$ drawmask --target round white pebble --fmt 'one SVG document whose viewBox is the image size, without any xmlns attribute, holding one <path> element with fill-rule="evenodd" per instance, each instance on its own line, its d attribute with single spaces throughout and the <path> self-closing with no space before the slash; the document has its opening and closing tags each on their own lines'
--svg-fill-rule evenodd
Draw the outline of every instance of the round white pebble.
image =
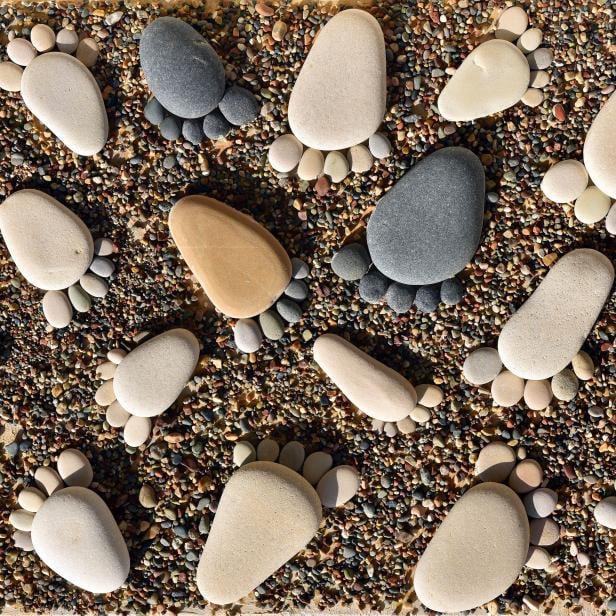
<svg viewBox="0 0 616 616">
<path fill-rule="evenodd" d="M 551 559 L 549 553 L 543 548 L 530 545 L 525 566 L 531 568 L 531 569 L 544 570 L 550 565 Z"/>
<path fill-rule="evenodd" d="M 42 53 L 50 51 L 55 47 L 56 41 L 56 37 L 54 32 L 47 24 L 37 24 L 32 29 L 30 35 L 30 40 L 37 51 Z"/>
<path fill-rule="evenodd" d="M 507 370 L 503 370 L 494 380 L 491 387 L 491 393 L 495 403 L 499 406 L 506 408 L 517 404 L 523 396 L 524 392 L 524 380 Z"/>
<path fill-rule="evenodd" d="M 464 376 L 467 381 L 474 385 L 481 385 L 493 381 L 500 372 L 502 368 L 502 364 L 498 352 L 495 348 L 486 347 L 482 347 L 471 352 L 464 362 L 462 370 Z"/>
<path fill-rule="evenodd" d="M 569 369 L 564 369 L 552 378 L 551 385 L 554 396 L 559 400 L 564 401 L 570 401 L 577 395 L 579 388 L 579 382 L 574 372 Z"/>
<path fill-rule="evenodd" d="M 2 62 L 0 65 L 0 89 L 11 92 L 17 92 L 21 90 L 21 83 L 23 72 L 23 68 L 12 62 Z"/>
<path fill-rule="evenodd" d="M 572 367 L 575 374 L 579 379 L 585 381 L 591 379 L 594 372 L 594 364 L 592 358 L 584 351 L 579 351 L 572 361 Z"/>
<path fill-rule="evenodd" d="M 539 89 L 530 87 L 525 93 L 522 97 L 522 102 L 528 106 L 532 107 L 536 107 L 540 105 L 544 100 L 544 96 L 543 92 Z"/>
<path fill-rule="evenodd" d="M 548 488 L 540 488 L 531 492 L 524 497 L 524 505 L 530 518 L 545 518 L 551 515 L 555 510 L 558 500 L 557 494 L 552 490 Z"/>
<path fill-rule="evenodd" d="M 119 365 L 124 357 L 128 354 L 124 349 L 119 348 L 115 348 L 110 350 L 107 354 L 107 358 L 112 362 Z"/>
<path fill-rule="evenodd" d="M 374 133 L 369 139 L 369 149 L 374 158 L 379 159 L 383 159 L 389 157 L 392 152 L 391 142 L 381 133 Z"/>
<path fill-rule="evenodd" d="M 246 353 L 255 353 L 260 347 L 263 340 L 263 335 L 257 322 L 252 319 L 239 319 L 233 328 L 234 338 L 235 344 L 239 351 Z"/>
<path fill-rule="evenodd" d="M 541 189 L 546 198 L 556 203 L 567 203 L 575 201 L 584 191 L 588 184 L 588 174 L 585 167 L 581 162 L 574 160 L 566 160 L 557 163 L 550 168 L 545 175 L 541 183 Z"/>
<path fill-rule="evenodd" d="M 31 531 L 32 525 L 34 518 L 35 514 L 24 509 L 19 509 L 11 512 L 9 516 L 9 522 L 15 529 L 27 532 Z"/>
<path fill-rule="evenodd" d="M 303 151 L 303 146 L 299 140 L 292 134 L 284 134 L 276 139 L 270 146 L 268 156 L 269 162 L 273 169 L 282 173 L 287 173 L 293 170 L 299 164 Z"/>
<path fill-rule="evenodd" d="M 43 298 L 42 307 L 44 315 L 49 324 L 58 329 L 66 327 L 70 324 L 73 314 L 73 309 L 70 301 L 68 297 L 64 292 L 52 290 L 46 292 Z"/>
<path fill-rule="evenodd" d="M 613 235 L 616 235 L 616 202 L 612 204 L 612 205 L 607 215 L 605 223 L 607 232 Z"/>
<path fill-rule="evenodd" d="M 62 489 L 65 485 L 56 470 L 50 467 L 39 467 L 35 472 L 34 477 L 35 481 L 40 489 L 49 496 L 58 490 Z"/>
<path fill-rule="evenodd" d="M 427 408 L 433 408 L 439 405 L 443 400 L 443 392 L 437 385 L 431 384 L 421 384 L 416 387 L 417 403 Z"/>
<path fill-rule="evenodd" d="M 18 494 L 18 503 L 24 510 L 36 513 L 45 501 L 47 497 L 41 490 L 33 487 L 26 487 Z"/>
<path fill-rule="evenodd" d="M 71 448 L 63 451 L 59 456 L 57 462 L 57 468 L 60 475 L 67 486 L 74 486 L 87 487 L 92 483 L 93 475 L 93 471 L 90 463 L 86 456 L 80 451 L 76 449 Z"/>
<path fill-rule="evenodd" d="M 513 41 L 524 33 L 528 26 L 528 15 L 521 7 L 515 6 L 507 9 L 501 14 L 498 20 L 495 34 L 496 38 L 503 39 L 509 41 Z"/>
<path fill-rule="evenodd" d="M 21 38 L 16 38 L 9 42 L 6 48 L 6 50 L 10 60 L 16 64 L 25 67 L 37 56 L 37 51 L 29 40 Z"/>
<path fill-rule="evenodd" d="M 517 46 L 525 55 L 537 49 L 541 45 L 543 38 L 543 34 L 541 30 L 537 28 L 531 28 L 522 33 L 517 42 Z"/>
<path fill-rule="evenodd" d="M 94 66 L 98 57 L 99 49 L 97 42 L 91 38 L 84 38 L 79 43 L 77 47 L 76 54 L 77 59 L 81 61 L 86 67 L 90 68 Z"/>
<path fill-rule="evenodd" d="M 108 406 L 116 400 L 116 396 L 113 385 L 113 380 L 109 380 L 102 384 L 99 388 L 95 394 L 95 400 L 98 405 L 103 406 Z"/>
<path fill-rule="evenodd" d="M 82 288 L 91 296 L 101 298 L 105 296 L 109 290 L 109 287 L 106 281 L 94 274 L 86 273 L 81 277 L 79 282 Z"/>
<path fill-rule="evenodd" d="M 56 43 L 59 50 L 64 53 L 71 54 L 76 50 L 79 42 L 78 34 L 73 30 L 62 28 L 58 33 L 56 39 Z"/>
<path fill-rule="evenodd" d="M 578 198 L 575 203 L 575 207 L 574 212 L 576 217 L 584 224 L 593 224 L 601 220 L 607 215 L 610 208 L 610 198 L 595 186 L 592 186 L 585 189 L 583 193 Z"/>
<path fill-rule="evenodd" d="M 346 503 L 357 493 L 360 483 L 360 477 L 358 472 L 354 467 L 343 465 L 331 469 L 320 480 L 317 487 L 317 492 L 321 500 L 322 505 L 326 507 L 338 507 Z"/>
<path fill-rule="evenodd" d="M 483 482 L 502 482 L 506 480 L 515 466 L 516 462 L 516 456 L 514 450 L 504 442 L 496 441 L 485 446 L 480 452 L 475 465 L 475 473 Z"/>
<path fill-rule="evenodd" d="M 131 415 L 121 406 L 119 402 L 115 401 L 107 408 L 106 415 L 106 420 L 111 427 L 118 428 L 125 426 L 127 422 Z"/>
<path fill-rule="evenodd" d="M 297 169 L 297 174 L 300 179 L 305 181 L 309 181 L 317 179 L 323 171 L 324 165 L 324 157 L 322 151 L 310 148 L 303 153 Z"/>
<path fill-rule="evenodd" d="M 430 420 L 431 414 L 429 409 L 421 405 L 417 405 L 410 413 L 410 418 L 417 423 L 421 424 L 426 423 Z"/>
<path fill-rule="evenodd" d="M 600 501 L 594 510 L 594 517 L 598 524 L 610 529 L 616 529 L 616 496 L 609 496 Z"/>
<path fill-rule="evenodd" d="M 127 446 L 134 447 L 138 447 L 145 443 L 150 436 L 151 428 L 151 421 L 149 417 L 130 416 L 130 417 L 124 427 L 124 439 Z"/>
<path fill-rule="evenodd" d="M 256 460 L 256 452 L 254 447 L 249 441 L 239 441 L 235 446 L 233 452 L 233 462 L 235 466 L 240 467 L 245 464 L 247 464 Z"/>
</svg>

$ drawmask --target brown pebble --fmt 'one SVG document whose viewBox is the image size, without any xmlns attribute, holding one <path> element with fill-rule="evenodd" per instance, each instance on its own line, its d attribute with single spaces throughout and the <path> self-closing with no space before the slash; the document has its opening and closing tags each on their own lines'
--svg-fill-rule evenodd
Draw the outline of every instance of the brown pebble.
<svg viewBox="0 0 616 616">
<path fill-rule="evenodd" d="M 255 8 L 258 14 L 265 17 L 271 17 L 274 13 L 274 9 L 266 4 L 261 2 L 260 2 L 256 4 Z"/>
<path fill-rule="evenodd" d="M 315 190 L 318 196 L 325 196 L 329 192 L 330 186 L 329 182 L 326 176 L 322 176 L 318 178 L 318 179 L 315 185 Z"/>
<path fill-rule="evenodd" d="M 553 106 L 552 112 L 555 118 L 560 122 L 561 122 L 565 121 L 566 117 L 566 113 L 564 108 L 562 104 L 557 104 Z"/>
</svg>

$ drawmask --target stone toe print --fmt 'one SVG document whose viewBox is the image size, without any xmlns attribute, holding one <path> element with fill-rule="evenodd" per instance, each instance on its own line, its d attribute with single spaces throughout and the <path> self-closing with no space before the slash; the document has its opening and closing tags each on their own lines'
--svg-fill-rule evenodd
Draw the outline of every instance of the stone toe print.
<svg viewBox="0 0 616 616">
<path fill-rule="evenodd" d="M 440 388 L 433 384 L 422 384 L 415 388 L 401 375 L 359 349 L 343 338 L 334 334 L 325 334 L 318 337 L 314 344 L 313 353 L 315 361 L 318 365 L 357 409 L 373 419 L 373 428 L 392 437 L 399 433 L 408 434 L 415 432 L 418 424 L 428 424 L 431 419 L 431 410 L 443 402 L 443 394 Z"/>
<path fill-rule="evenodd" d="M 223 203 L 205 196 L 191 196 L 179 200 L 170 212 L 169 227 L 171 235 L 188 266 L 216 309 L 229 318 L 237 319 L 233 327 L 235 345 L 243 353 L 254 353 L 260 348 L 264 336 L 273 341 L 281 339 L 285 330 L 284 322 L 294 324 L 302 318 L 301 302 L 308 298 L 308 287 L 304 281 L 309 273 L 307 265 L 298 258 L 291 259 L 273 235 L 251 217 Z M 258 316 L 259 323 L 252 318 Z"/>
<path fill-rule="evenodd" d="M 83 313 L 90 310 L 93 299 L 105 297 L 109 289 L 108 281 L 116 267 L 109 257 L 115 250 L 114 244 L 107 238 L 94 240 L 89 230 L 79 217 L 52 197 L 38 190 L 26 189 L 14 193 L 0 205 L 0 229 L 8 250 L 17 268 L 27 281 L 46 292 L 42 301 L 42 310 L 49 324 L 56 328 L 65 328 L 71 323 L 74 310 Z"/>
<path fill-rule="evenodd" d="M 477 608 L 503 594 L 516 580 L 524 567 L 551 570 L 551 556 L 548 549 L 560 540 L 560 527 L 549 517 L 557 507 L 558 497 L 554 491 L 546 487 L 541 466 L 536 460 L 526 458 L 516 463 L 516 453 L 506 443 L 494 442 L 483 448 L 476 460 L 476 475 L 483 482 L 467 491 L 451 509 L 431 540 L 417 564 L 413 581 L 415 593 L 424 606 L 438 612 L 457 612 Z"/>
<path fill-rule="evenodd" d="M 491 115 L 512 107 L 520 101 L 531 107 L 539 106 L 544 100 L 542 89 L 550 80 L 550 76 L 546 71 L 553 62 L 553 53 L 550 49 L 540 46 L 542 42 L 542 31 L 536 28 L 527 29 L 529 24 L 528 16 L 521 7 L 510 7 L 502 13 L 496 25 L 495 38 L 482 43 L 470 53 L 456 70 L 438 98 L 438 108 L 442 117 L 450 121 L 471 121 Z"/>
<path fill-rule="evenodd" d="M 90 463 L 83 453 L 75 449 L 66 449 L 57 458 L 57 471 L 50 467 L 39 467 L 34 474 L 34 481 L 37 487 L 25 487 L 16 498 L 21 508 L 10 513 L 9 522 L 16 528 L 13 538 L 15 546 L 29 551 L 34 550 L 41 560 L 58 575 L 79 588 L 94 593 L 110 593 L 121 587 L 128 576 L 130 568 L 129 554 L 123 537 L 111 512 L 103 500 L 89 488 L 93 478 L 93 473 Z"/>
<path fill-rule="evenodd" d="M 0 64 L 0 89 L 12 92 L 20 92 L 27 108 L 39 120 L 62 142 L 77 155 L 92 156 L 102 150 L 108 138 L 108 121 L 100 89 L 89 69 L 94 65 L 98 56 L 98 45 L 93 38 L 82 38 L 72 29 L 64 28 L 56 34 L 48 25 L 38 24 L 31 29 L 30 40 L 23 38 L 13 38 L 7 45 L 8 60 Z"/>
<path fill-rule="evenodd" d="M 158 127 L 163 138 L 172 141 L 181 138 L 195 145 L 200 144 L 205 137 L 214 140 L 225 137 L 233 128 L 243 126 L 254 121 L 258 115 L 260 106 L 254 95 L 246 89 L 236 85 L 225 86 L 225 71 L 220 58 L 205 38 L 186 22 L 174 17 L 160 17 L 147 26 L 142 34 L 140 42 L 140 60 L 145 79 L 153 95 L 145 107 L 144 113 L 147 120 Z"/>
<path fill-rule="evenodd" d="M 357 9 L 348 9 L 337 14 L 320 31 L 306 59 L 291 93 L 288 109 L 288 117 L 291 133 L 282 135 L 273 142 L 269 150 L 269 164 L 279 173 L 288 174 L 295 170 L 300 179 L 306 181 L 316 180 L 337 183 L 342 181 L 350 172 L 365 173 L 372 167 L 373 159 L 385 158 L 391 154 L 391 145 L 384 135 L 377 132 L 384 119 L 386 108 L 386 63 L 383 33 L 377 20 L 368 13 Z"/>
<path fill-rule="evenodd" d="M 591 357 L 581 349 L 611 292 L 615 270 L 607 257 L 593 249 L 577 249 L 561 257 L 529 298 L 506 323 L 499 337 L 498 350 L 484 346 L 472 352 L 464 362 L 463 373 L 468 383 L 487 387 L 491 381 L 491 394 L 496 405 L 506 408 L 518 404 L 522 398 L 531 410 L 545 409 L 554 398 L 567 402 L 576 397 L 579 387 L 579 379 L 584 381 L 592 379 L 594 367 Z"/>
<path fill-rule="evenodd" d="M 561 204 L 574 203 L 574 214 L 578 220 L 584 224 L 595 224 L 605 219 L 605 225 L 609 234 L 616 235 L 616 204 L 611 201 L 616 198 L 616 123 L 616 94 L 612 94 L 595 118 L 588 132 L 584 145 L 584 163 L 576 160 L 564 160 L 553 165 L 547 172 L 542 180 L 541 187 L 544 196 L 551 201 Z M 594 185 L 589 185 L 589 178 Z"/>
<path fill-rule="evenodd" d="M 211 603 L 222 605 L 235 602 L 246 596 L 305 547 L 318 532 L 322 519 L 322 507 L 341 507 L 355 496 L 360 484 L 360 475 L 354 467 L 346 465 L 332 467 L 333 461 L 330 454 L 318 451 L 306 456 L 304 448 L 298 441 L 291 441 L 281 448 L 273 439 L 265 439 L 255 448 L 250 442 L 242 441 L 235 446 L 234 461 L 240 468 L 232 476 L 224 488 L 197 570 L 197 585 L 203 597 Z"/>
<path fill-rule="evenodd" d="M 193 374 L 198 363 L 200 350 L 198 340 L 190 331 L 178 328 L 167 331 L 141 343 L 129 353 L 119 348 L 110 350 L 107 357 L 108 361 L 98 366 L 97 374 L 104 382 L 96 392 L 95 401 L 101 406 L 106 407 L 106 421 L 112 428 L 123 428 L 124 441 L 127 446 L 135 448 L 144 444 L 150 437 L 152 426 L 152 418 L 160 415 L 175 403 Z"/>
<path fill-rule="evenodd" d="M 485 195 L 485 174 L 480 160 L 469 150 L 459 147 L 447 147 L 430 154 L 404 175 L 377 204 L 368 222 L 366 233 L 367 247 L 359 243 L 347 244 L 334 255 L 331 262 L 334 273 L 346 281 L 359 280 L 359 296 L 369 303 L 386 302 L 395 313 L 406 313 L 414 306 L 421 312 L 435 312 L 440 304 L 455 305 L 464 297 L 464 286 L 455 276 L 469 264 L 479 244 L 482 229 Z"/>
</svg>

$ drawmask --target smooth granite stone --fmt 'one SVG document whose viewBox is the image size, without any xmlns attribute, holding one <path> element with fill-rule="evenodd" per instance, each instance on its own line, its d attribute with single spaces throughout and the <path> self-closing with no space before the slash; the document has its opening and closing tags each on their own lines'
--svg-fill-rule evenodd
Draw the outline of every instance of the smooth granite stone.
<svg viewBox="0 0 616 616">
<path fill-rule="evenodd" d="M 385 295 L 390 285 L 389 279 L 382 274 L 377 269 L 373 268 L 361 278 L 359 285 L 359 296 L 365 301 L 373 304 L 381 301 Z"/>
<path fill-rule="evenodd" d="M 91 233 L 81 219 L 63 205 L 45 193 L 31 189 L 16 191 L 0 205 L 0 230 L 9 252 L 19 271 L 34 286 L 46 290 L 60 290 L 74 284 L 87 270 L 92 260 L 94 251 Z"/>
<path fill-rule="evenodd" d="M 470 262 L 478 246 L 482 229 L 485 194 L 485 177 L 481 161 L 469 150 L 458 147 L 448 147 L 432 153 L 406 173 L 379 202 L 368 223 L 367 230 L 368 249 L 375 266 L 385 275 L 395 281 L 410 285 L 425 285 L 441 282 L 454 276 Z"/>
<path fill-rule="evenodd" d="M 56 328 L 63 328 L 68 326 L 72 319 L 73 313 L 72 305 L 66 293 L 59 291 L 47 291 L 43 297 L 42 306 L 43 312 L 49 324 Z"/>
<path fill-rule="evenodd" d="M 415 591 L 422 604 L 430 609 L 441 612 L 456 612 L 474 609 L 490 601 L 503 593 L 515 582 L 525 563 L 529 541 L 529 524 L 522 502 L 512 490 L 502 484 L 487 482 L 471 488 L 458 501 L 449 512 L 418 562 L 413 581 Z"/>
<path fill-rule="evenodd" d="M 347 398 L 362 412 L 372 418 L 384 421 L 395 422 L 408 416 L 417 404 L 417 395 L 412 385 L 400 374 L 373 358 L 339 336 L 332 334 L 325 334 L 318 337 L 314 344 L 313 351 L 315 361 Z"/>
<path fill-rule="evenodd" d="M 289 173 L 298 165 L 302 157 L 303 151 L 303 146 L 299 140 L 292 134 L 283 134 L 277 138 L 270 146 L 268 153 L 268 160 L 273 169 L 281 173 Z"/>
<path fill-rule="evenodd" d="M 369 149 L 365 145 L 356 145 L 350 148 L 347 153 L 347 160 L 350 170 L 355 173 L 366 173 L 372 168 L 374 161 L 373 156 Z"/>
<path fill-rule="evenodd" d="M 527 90 L 530 78 L 530 67 L 525 55 L 513 44 L 505 40 L 494 39 L 484 42 L 474 49 L 457 69 L 441 93 L 438 99 L 438 108 L 441 115 L 448 121 L 470 121 L 485 117 L 509 108 L 519 102 Z"/>
<path fill-rule="evenodd" d="M 67 486 L 78 486 L 86 488 L 92 483 L 93 477 L 93 471 L 90 463 L 87 457 L 80 451 L 76 449 L 70 448 L 61 452 L 57 461 L 57 467 L 59 475 Z"/>
<path fill-rule="evenodd" d="M 15 547 L 24 551 L 29 552 L 33 551 L 34 549 L 31 538 L 31 532 L 21 531 L 18 530 L 13 533 L 12 537 Z"/>
<path fill-rule="evenodd" d="M 184 139 L 188 141 L 194 145 L 199 145 L 203 141 L 204 135 L 202 126 L 203 122 L 198 119 L 197 120 L 191 119 L 186 119 L 182 124 L 182 135 Z"/>
<path fill-rule="evenodd" d="M 405 285 L 395 282 L 394 282 L 389 285 L 385 295 L 385 300 L 389 306 L 395 313 L 400 314 L 408 312 L 414 303 L 417 291 L 417 287 Z"/>
<path fill-rule="evenodd" d="M 552 391 L 555 398 L 562 401 L 569 401 L 576 397 L 579 390 L 579 383 L 577 377 L 573 371 L 567 368 L 552 377 L 551 385 Z"/>
<path fill-rule="evenodd" d="M 311 181 L 317 179 L 322 173 L 324 165 L 324 158 L 323 154 L 320 150 L 309 148 L 304 151 L 298 165 L 297 174 L 300 179 L 306 181 Z"/>
<path fill-rule="evenodd" d="M 370 266 L 370 258 L 366 249 L 362 244 L 354 243 L 345 246 L 335 253 L 331 262 L 332 269 L 336 275 L 344 280 L 349 281 L 359 280 L 367 273 Z"/>
<path fill-rule="evenodd" d="M 131 415 L 124 426 L 123 436 L 126 445 L 135 448 L 139 447 L 146 442 L 150 435 L 152 427 L 151 419 L 148 417 L 142 417 L 134 415 Z"/>
<path fill-rule="evenodd" d="M 89 311 L 92 305 L 92 301 L 89 295 L 80 285 L 76 284 L 68 288 L 68 296 L 72 305 L 77 312 L 84 313 Z"/>
<path fill-rule="evenodd" d="M 304 462 L 302 472 L 305 479 L 312 485 L 316 485 L 323 476 L 332 468 L 333 462 L 332 456 L 329 453 L 318 451 L 307 456 Z"/>
<path fill-rule="evenodd" d="M 295 302 L 289 299 L 283 297 L 276 302 L 276 309 L 282 318 L 289 323 L 293 324 L 299 321 L 302 317 L 302 308 Z"/>
<path fill-rule="evenodd" d="M 251 318 L 269 309 L 283 293 L 291 278 L 291 262 L 284 248 L 266 229 L 252 218 L 216 200 L 203 196 L 190 196 L 179 200 L 170 212 L 169 219 L 170 232 L 182 256 L 216 308 L 225 315 L 234 318 Z"/>
<path fill-rule="evenodd" d="M 190 331 L 178 328 L 167 331 L 144 342 L 131 351 L 117 367 L 112 383 L 117 400 L 125 410 L 134 415 L 142 417 L 153 417 L 161 414 L 174 403 L 190 379 L 199 360 L 199 342 Z"/>
<path fill-rule="evenodd" d="M 455 277 L 446 280 L 441 284 L 440 291 L 440 301 L 449 306 L 457 305 L 463 298 L 465 294 L 465 289 L 462 283 Z"/>
<path fill-rule="evenodd" d="M 369 150 L 375 159 L 384 159 L 390 156 L 392 152 L 392 147 L 388 138 L 381 133 L 377 132 L 370 136 L 368 143 L 369 143 Z"/>
<path fill-rule="evenodd" d="M 543 518 L 541 519 L 534 519 L 530 521 L 530 541 L 532 545 L 543 547 L 549 547 L 557 543 L 560 538 L 560 526 L 550 518 Z"/>
<path fill-rule="evenodd" d="M 260 106 L 254 94 L 245 88 L 235 85 L 228 88 L 218 106 L 220 111 L 229 123 L 236 126 L 241 126 L 252 122 L 258 117 Z"/>
<path fill-rule="evenodd" d="M 94 593 L 108 593 L 120 588 L 125 582 L 130 570 L 130 561 L 126 544 L 110 510 L 101 498 L 94 491 L 81 487 L 69 487 L 58 491 L 48 498 L 36 514 L 32 527 L 32 540 L 36 553 L 49 568 L 75 586 Z"/>
<path fill-rule="evenodd" d="M 554 511 L 558 502 L 558 495 L 552 490 L 548 488 L 539 488 L 525 495 L 523 502 L 529 517 L 538 519 L 550 516 Z"/>
<path fill-rule="evenodd" d="M 524 390 L 524 401 L 531 410 L 543 410 L 549 405 L 553 397 L 552 389 L 549 381 L 545 379 L 543 380 L 528 380 L 525 385 Z"/>
<path fill-rule="evenodd" d="M 502 363 L 496 349 L 488 347 L 480 347 L 469 354 L 464 363 L 462 369 L 463 375 L 468 382 L 474 385 L 482 385 L 493 381 L 501 371 L 502 367 Z"/>
<path fill-rule="evenodd" d="M 360 476 L 358 472 L 354 467 L 346 465 L 341 465 L 331 469 L 323 475 L 318 484 L 316 489 L 323 506 L 329 508 L 339 507 L 343 505 L 354 497 L 358 490 L 360 485 Z"/>
<path fill-rule="evenodd" d="M 599 525 L 609 529 L 616 530 L 616 496 L 608 496 L 610 497 L 603 498 L 595 507 L 593 512 L 595 519 Z"/>
<path fill-rule="evenodd" d="M 111 427 L 118 428 L 124 427 L 130 418 L 131 416 L 116 400 L 108 407 L 106 413 L 105 418 L 107 422 Z"/>
<path fill-rule="evenodd" d="M 306 546 L 317 532 L 322 518 L 321 502 L 314 488 L 299 474 L 283 465 L 270 462 L 253 462 L 242 467 L 235 472 L 225 487 L 198 566 L 196 578 L 198 588 L 205 600 L 218 605 L 233 603 L 247 595 Z"/>
<path fill-rule="evenodd" d="M 259 315 L 259 323 L 266 338 L 275 341 L 280 339 L 284 335 L 285 327 L 283 320 L 277 313 L 272 310 L 268 310 Z"/>
<path fill-rule="evenodd" d="M 565 160 L 557 163 L 550 168 L 543 177 L 541 184 L 541 189 L 545 197 L 556 203 L 568 203 L 573 202 L 580 197 L 585 190 L 588 184 L 588 174 L 583 164 L 576 160 Z"/>
<path fill-rule="evenodd" d="M 53 30 L 47 24 L 37 24 L 32 29 L 30 35 L 30 40 L 38 52 L 42 53 L 51 51 L 55 47 L 56 41 L 56 36 Z"/>
<path fill-rule="evenodd" d="M 549 68 L 554 59 L 554 55 L 552 49 L 542 48 L 538 48 L 526 56 L 526 59 L 531 70 L 543 70 Z"/>
<path fill-rule="evenodd" d="M 531 28 L 522 33 L 516 44 L 519 49 L 525 54 L 530 53 L 539 47 L 543 40 L 543 34 L 541 30 L 537 28 Z"/>
<path fill-rule="evenodd" d="M 202 126 L 204 134 L 208 139 L 215 140 L 223 138 L 232 130 L 232 126 L 217 108 L 203 118 Z"/>
<path fill-rule="evenodd" d="M 291 93 L 288 111 L 288 119 L 293 134 L 308 147 L 327 151 L 344 149 L 363 143 L 378 129 L 383 120 L 386 109 L 386 59 L 383 33 L 377 20 L 365 11 L 354 9 L 340 11 L 320 31 L 306 59 Z"/>
<path fill-rule="evenodd" d="M 181 129 L 180 122 L 177 117 L 171 116 L 167 116 L 162 122 L 159 127 L 160 133 L 163 138 L 170 141 L 174 141 L 178 139 L 181 133 Z"/>
<path fill-rule="evenodd" d="M 323 173 L 328 176 L 329 176 L 332 182 L 337 183 L 343 181 L 349 173 L 350 169 L 347 159 L 340 151 L 333 151 L 328 153 L 323 166 Z"/>
<path fill-rule="evenodd" d="M 414 304 L 419 311 L 427 313 L 434 312 L 437 308 L 440 301 L 440 283 L 425 285 L 418 287 L 415 298 Z"/>
<path fill-rule="evenodd" d="M 171 17 L 161 17 L 149 24 L 142 33 L 139 48 L 140 60 L 146 81 L 153 94 L 167 111 L 182 118 L 195 119 L 210 113 L 219 103 L 224 95 L 225 85 L 225 75 L 222 63 L 217 54 L 204 37 L 188 24 L 180 19 Z"/>
<path fill-rule="evenodd" d="M 499 337 L 498 350 L 504 365 L 512 372 L 522 378 L 536 380 L 549 378 L 563 370 L 572 360 L 584 343 L 610 294 L 614 279 L 614 269 L 608 257 L 592 249 L 575 249 L 559 259 L 530 297 L 506 323 Z"/>
<path fill-rule="evenodd" d="M 484 482 L 503 482 L 508 478 L 516 463 L 516 455 L 514 450 L 504 442 L 497 441 L 488 444 L 480 452 L 475 465 L 475 474 Z"/>
<path fill-rule="evenodd" d="M 238 350 L 244 353 L 255 353 L 260 347 L 263 340 L 263 336 L 258 324 L 252 319 L 239 319 L 233 328 L 234 340 L 236 346 Z"/>
<path fill-rule="evenodd" d="M 92 156 L 101 151 L 107 141 L 109 129 L 107 115 L 99 86 L 91 73 L 83 63 L 66 53 L 51 52 L 36 57 L 25 69 L 22 77 L 21 91 L 25 106 L 61 141 L 76 154 L 84 156 Z"/>
<path fill-rule="evenodd" d="M 294 301 L 301 302 L 307 299 L 308 295 L 308 288 L 305 282 L 301 280 L 297 280 L 293 279 L 289 284 L 285 290 L 285 295 Z"/>
<path fill-rule="evenodd" d="M 148 101 L 144 108 L 144 115 L 147 120 L 154 125 L 158 126 L 162 123 L 165 118 L 165 110 L 158 100 L 154 97 L 151 97 Z"/>
</svg>

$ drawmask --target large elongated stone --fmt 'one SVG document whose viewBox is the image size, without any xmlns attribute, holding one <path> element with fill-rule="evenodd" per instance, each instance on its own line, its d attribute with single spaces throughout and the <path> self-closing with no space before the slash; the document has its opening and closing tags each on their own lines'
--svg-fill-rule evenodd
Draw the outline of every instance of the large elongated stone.
<svg viewBox="0 0 616 616">
<path fill-rule="evenodd" d="M 203 196 L 189 196 L 178 201 L 171 211 L 169 218 L 169 226 L 171 234 L 187 264 L 216 308 L 229 317 L 244 318 L 256 316 L 271 307 L 285 290 L 291 277 L 291 262 L 285 250 L 269 232 L 252 218 L 216 200 Z"/>
<path fill-rule="evenodd" d="M 614 278 L 614 269 L 608 257 L 592 249 L 576 249 L 560 258 L 530 297 L 506 323 L 499 337 L 498 350 L 504 366 L 521 378 L 536 380 L 550 378 L 565 368 L 579 351 L 586 339 L 610 294 Z"/>
<path fill-rule="evenodd" d="M 449 512 L 418 562 L 414 577 L 414 589 L 421 602 L 430 609 L 440 612 L 456 612 L 474 609 L 495 598 L 504 592 L 515 582 L 525 562 L 529 543 L 529 524 L 523 504 L 514 491 L 504 485 L 496 483 L 484 483 L 471 489 L 462 496 Z"/>
<path fill-rule="evenodd" d="M 61 290 L 77 282 L 87 269 L 93 258 L 93 240 L 89 230 L 80 218 L 63 205 L 50 196 L 38 190 L 26 189 L 14 193 L 0 205 L 0 230 L 12 258 L 22 275 L 32 284 L 44 290 Z"/>
<path fill-rule="evenodd" d="M 291 93 L 288 112 L 289 123 L 295 136 L 308 147 L 320 150 L 334 150 L 347 148 L 367 140 L 379 127 L 383 120 L 386 106 L 386 70 L 384 38 L 380 25 L 369 13 L 357 9 L 343 10 L 332 18 L 320 32 L 306 59 Z"/>
<path fill-rule="evenodd" d="M 349 400 L 362 412 L 375 419 L 394 422 L 408 416 L 417 404 L 417 395 L 413 386 L 401 375 L 335 334 L 323 334 L 315 341 L 313 349 L 314 358 L 316 362 Z"/>
<path fill-rule="evenodd" d="M 102 499 L 94 491 L 81 487 L 69 487 L 56 492 L 45 501 L 34 518 L 31 537 L 35 551 L 47 566 L 69 582 L 89 592 L 100 593 L 112 592 L 124 584 L 130 570 L 130 561 L 126 544 L 110 510 Z"/>
<path fill-rule="evenodd" d="M 197 571 L 197 586 L 206 600 L 221 605 L 237 601 L 248 594 L 307 545 L 318 530 L 322 515 L 321 502 L 313 487 L 296 472 L 280 464 L 261 461 L 247 464 L 234 473 L 224 489 Z"/>
</svg>

